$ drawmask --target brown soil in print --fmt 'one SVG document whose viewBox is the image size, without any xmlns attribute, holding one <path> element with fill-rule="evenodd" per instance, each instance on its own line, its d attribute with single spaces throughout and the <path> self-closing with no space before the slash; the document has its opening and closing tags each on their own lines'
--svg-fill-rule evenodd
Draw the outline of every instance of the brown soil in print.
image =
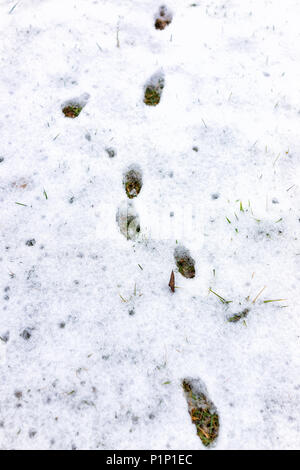
<svg viewBox="0 0 300 470">
<path fill-rule="evenodd" d="M 195 276 L 195 262 L 193 258 L 191 256 L 188 250 L 183 247 L 179 247 L 175 249 L 174 256 L 178 270 L 184 277 L 189 278 L 194 278 Z"/>
<path fill-rule="evenodd" d="M 141 190 L 143 184 L 142 181 L 142 173 L 140 169 L 137 165 L 132 165 L 127 171 L 124 175 L 123 180 L 123 182 L 127 196 L 130 199 L 137 197 Z"/>
<path fill-rule="evenodd" d="M 155 18 L 155 28 L 159 30 L 164 30 L 172 21 L 172 15 L 166 6 L 161 6 L 158 13 Z"/>
<path fill-rule="evenodd" d="M 219 416 L 215 406 L 209 399 L 205 385 L 200 380 L 184 379 L 182 383 L 188 406 L 188 410 L 193 423 L 196 427 L 197 433 L 202 442 L 206 447 L 211 445 L 215 441 L 218 436 L 219 430 Z"/>
</svg>

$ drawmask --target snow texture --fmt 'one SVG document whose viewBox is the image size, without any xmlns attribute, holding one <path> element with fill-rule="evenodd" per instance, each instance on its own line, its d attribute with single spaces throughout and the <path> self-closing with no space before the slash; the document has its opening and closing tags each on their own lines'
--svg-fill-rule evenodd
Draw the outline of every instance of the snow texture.
<svg viewBox="0 0 300 470">
<path fill-rule="evenodd" d="M 300 446 L 299 283 L 300 279 L 299 212 L 300 99 L 299 0 L 236 1 L 168 0 L 166 7 L 173 20 L 163 31 L 154 27 L 161 2 L 156 0 L 0 0 L 0 108 L 0 200 L 1 208 L 0 259 L 1 299 L 0 328 L 0 449 L 204 449 L 190 418 L 181 382 L 186 376 L 203 382 L 220 417 L 220 431 L 214 449 L 292 449 Z M 133 164 L 142 169 L 143 187 L 129 207 L 140 224 L 140 233 L 131 241 L 120 230 L 116 217 L 129 203 L 124 190 L 123 175 Z M 195 261 L 196 276 L 187 280 L 178 271 L 174 257 L 176 246 L 183 246 Z M 144 104 L 145 87 L 154 76 L 165 80 L 160 103 L 155 107 Z M 63 116 L 62 105 L 78 100 L 85 105 L 76 119 Z M 227 318 L 249 308 L 247 317 L 232 323 Z M 175 270 L 175 293 L 168 287 L 171 271 Z"/>
</svg>

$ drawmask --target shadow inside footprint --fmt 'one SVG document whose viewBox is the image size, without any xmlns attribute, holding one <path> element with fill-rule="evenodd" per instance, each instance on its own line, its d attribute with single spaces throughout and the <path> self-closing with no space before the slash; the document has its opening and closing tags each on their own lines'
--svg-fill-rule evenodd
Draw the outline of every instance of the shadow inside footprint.
<svg viewBox="0 0 300 470">
<path fill-rule="evenodd" d="M 141 190 L 143 184 L 142 181 L 142 172 L 139 166 L 137 165 L 131 165 L 128 169 L 124 175 L 123 180 L 123 182 L 127 196 L 130 199 L 137 197 Z"/>
<path fill-rule="evenodd" d="M 164 30 L 172 21 L 172 14 L 168 9 L 166 6 L 161 6 L 156 16 L 155 17 L 155 28 L 159 30 Z"/>
<path fill-rule="evenodd" d="M 138 236 L 140 232 L 140 220 L 138 215 L 132 203 L 127 202 L 120 206 L 116 215 L 116 220 L 119 227 L 120 231 L 125 237 L 128 240 L 135 240 Z"/>
<path fill-rule="evenodd" d="M 85 93 L 84 94 L 77 98 L 72 99 L 65 102 L 62 106 L 62 111 L 65 116 L 66 117 L 74 119 L 74 118 L 78 117 L 80 113 L 89 100 L 89 94 Z"/>
<path fill-rule="evenodd" d="M 145 87 L 144 99 L 144 103 L 149 106 L 155 106 L 159 104 L 161 97 L 165 84 L 164 75 L 160 72 L 155 74 L 148 80 L 148 81 Z"/>
<path fill-rule="evenodd" d="M 219 430 L 219 417 L 215 405 L 210 400 L 204 383 L 199 378 L 198 380 L 192 379 L 184 379 L 182 384 L 188 405 L 188 410 L 192 420 L 193 424 L 195 424 L 197 430 L 197 434 L 205 446 L 208 446 L 212 444 L 218 436 Z"/>
<path fill-rule="evenodd" d="M 178 270 L 185 278 L 194 278 L 195 276 L 195 263 L 194 259 L 190 256 L 190 254 L 188 250 L 181 246 L 176 248 L 174 252 L 174 256 Z"/>
</svg>

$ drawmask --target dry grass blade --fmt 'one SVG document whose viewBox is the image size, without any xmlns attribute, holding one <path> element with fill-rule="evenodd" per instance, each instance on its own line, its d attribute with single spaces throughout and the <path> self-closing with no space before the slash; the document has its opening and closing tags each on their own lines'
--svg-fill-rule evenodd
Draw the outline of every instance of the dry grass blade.
<svg viewBox="0 0 300 470">
<path fill-rule="evenodd" d="M 266 287 L 267 286 L 264 286 L 254 299 L 252 302 L 254 304 L 258 298 L 262 293 Z"/>
</svg>

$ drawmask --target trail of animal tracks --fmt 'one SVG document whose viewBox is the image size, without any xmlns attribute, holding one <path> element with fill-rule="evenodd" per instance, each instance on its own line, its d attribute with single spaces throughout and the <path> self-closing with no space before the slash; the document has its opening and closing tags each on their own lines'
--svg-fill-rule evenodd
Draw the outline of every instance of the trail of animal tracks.
<svg viewBox="0 0 300 470">
<path fill-rule="evenodd" d="M 300 5 L 296 0 L 286 0 L 284 9 L 275 1 L 169 1 L 165 6 L 155 0 L 7 1 L 0 4 L 0 108 L 0 213 L 0 449 L 206 449 L 292 449 L 300 445 L 299 303 L 300 257 L 299 234 L 299 114 L 300 108 L 299 27 Z"/>
</svg>

